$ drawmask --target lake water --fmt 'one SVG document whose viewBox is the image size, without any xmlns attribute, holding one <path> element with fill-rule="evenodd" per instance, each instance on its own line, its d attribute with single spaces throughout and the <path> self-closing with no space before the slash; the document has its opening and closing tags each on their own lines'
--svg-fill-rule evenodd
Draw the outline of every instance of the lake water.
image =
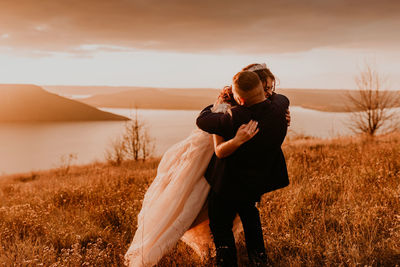
<svg viewBox="0 0 400 267">
<path fill-rule="evenodd" d="M 0 175 L 21 172 L 58 167 L 62 164 L 62 157 L 71 154 L 75 154 L 77 158 L 71 164 L 82 164 L 89 163 L 95 160 L 104 161 L 104 153 L 111 141 L 122 133 L 125 122 L 96 121 L 94 122 L 68 122 L 46 123 L 0 123 Z M 170 110 L 138 110 L 138 117 L 147 124 L 149 133 L 155 140 L 156 149 L 155 154 L 160 156 L 172 145 L 188 136 L 192 130 L 196 129 L 195 120 L 200 111 Z M 345 124 L 348 115 L 344 113 L 321 112 L 297 107 L 291 107 L 292 122 L 290 128 L 290 134 L 296 133 L 326 138 L 342 135 L 351 134 Z M 103 110 L 126 116 L 135 115 L 135 110 L 111 108 L 99 108 Z"/>
</svg>

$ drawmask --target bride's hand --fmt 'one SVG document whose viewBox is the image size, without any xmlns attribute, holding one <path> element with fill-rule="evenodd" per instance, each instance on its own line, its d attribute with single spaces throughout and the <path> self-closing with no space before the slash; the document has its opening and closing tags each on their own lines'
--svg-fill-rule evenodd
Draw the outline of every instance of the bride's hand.
<svg viewBox="0 0 400 267">
<path fill-rule="evenodd" d="M 214 106 L 216 106 L 222 103 L 223 103 L 223 99 L 220 97 L 219 96 L 214 104 Z"/>
<path fill-rule="evenodd" d="M 291 115 L 290 114 L 289 107 L 286 111 L 286 115 L 285 113 L 286 117 L 287 125 L 289 128 L 291 120 Z"/>
<path fill-rule="evenodd" d="M 239 128 L 234 138 L 235 141 L 240 145 L 246 142 L 252 138 L 258 133 L 259 129 L 257 128 L 258 122 L 256 121 L 251 120 L 250 122 L 246 124 L 242 124 Z"/>
</svg>

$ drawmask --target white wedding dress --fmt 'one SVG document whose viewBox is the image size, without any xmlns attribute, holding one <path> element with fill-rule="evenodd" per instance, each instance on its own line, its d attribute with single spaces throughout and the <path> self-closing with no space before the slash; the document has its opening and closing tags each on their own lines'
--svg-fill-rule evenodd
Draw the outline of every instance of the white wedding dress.
<svg viewBox="0 0 400 267">
<path fill-rule="evenodd" d="M 188 245 L 203 259 L 208 256 L 214 245 L 211 236 L 207 212 L 207 205 L 206 201 L 210 188 L 209 184 L 203 176 L 214 152 L 213 147 L 212 135 L 197 128 L 184 140 L 172 146 L 162 157 L 157 170 L 157 175 L 145 194 L 141 210 L 138 216 L 138 226 L 131 244 L 124 257 L 126 266 L 134 267 L 153 266 L 168 252 L 173 248 L 180 239 Z M 213 108 L 213 112 L 226 112 L 230 106 L 226 104 L 221 104 Z M 242 229 L 238 215 L 234 222 L 234 231 L 236 236 Z"/>
</svg>

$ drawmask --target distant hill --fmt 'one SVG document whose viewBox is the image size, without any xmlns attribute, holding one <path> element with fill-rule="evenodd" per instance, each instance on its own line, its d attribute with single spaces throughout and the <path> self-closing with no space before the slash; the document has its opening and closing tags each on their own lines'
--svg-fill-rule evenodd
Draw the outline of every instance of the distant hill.
<svg viewBox="0 0 400 267">
<path fill-rule="evenodd" d="M 98 107 L 138 108 L 149 109 L 167 109 L 190 110 L 199 110 L 210 104 L 214 103 L 218 95 L 219 91 L 214 89 L 212 89 L 201 91 L 203 89 L 191 90 L 187 90 L 175 89 L 177 90 L 163 89 L 148 88 L 144 89 L 141 89 L 126 91 L 110 94 L 103 94 L 95 95 L 91 97 L 78 100 L 84 103 Z"/>
<path fill-rule="evenodd" d="M 347 112 L 346 106 L 347 100 L 346 98 L 347 90 L 335 89 L 336 90 L 316 89 L 278 89 L 277 92 L 286 95 L 290 100 L 292 106 L 299 106 L 305 108 L 317 110 L 321 111 L 338 112 Z"/>
<path fill-rule="evenodd" d="M 182 109 L 199 110 L 210 104 L 214 103 L 218 95 L 220 90 L 214 89 L 175 89 L 139 88 L 131 89 L 114 93 L 98 94 L 88 98 L 78 100 L 82 102 L 93 106 L 100 107 L 134 108 L 135 107 L 147 109 Z M 346 100 L 344 96 L 345 90 L 292 89 L 277 89 L 277 93 L 285 94 L 291 101 L 291 106 L 296 106 L 323 111 L 346 112 Z"/>
<path fill-rule="evenodd" d="M 44 86 L 45 89 L 59 94 L 72 95 L 92 95 L 91 97 L 80 99 L 78 101 L 97 107 L 132 108 L 136 107 L 147 109 L 184 109 L 199 110 L 210 104 L 214 103 L 219 93 L 220 89 L 200 88 L 175 89 L 173 88 L 154 88 L 122 86 L 61 86 L 53 85 L 51 86 Z M 336 112 L 347 112 L 346 103 L 347 101 L 345 96 L 348 90 L 338 89 L 277 89 L 277 93 L 285 94 L 291 101 L 291 106 L 300 106 L 306 108 L 323 111 Z"/>
<path fill-rule="evenodd" d="M 174 91 L 181 92 L 188 91 L 193 92 L 197 91 L 198 92 L 204 92 L 203 90 L 212 92 L 218 89 L 212 88 L 161 88 L 151 87 L 129 86 L 90 86 L 68 85 L 42 85 L 41 87 L 46 90 L 53 93 L 65 95 L 87 95 L 108 94 L 112 94 L 125 91 L 134 91 L 152 89 L 176 92 Z"/>
<path fill-rule="evenodd" d="M 278 89 L 277 92 L 285 95 L 289 98 L 291 102 L 291 106 L 299 106 L 305 108 L 329 112 L 348 112 L 347 106 L 350 104 L 347 98 L 347 95 L 350 91 L 354 97 L 358 97 L 357 91 L 352 91 L 340 89 Z M 390 93 L 394 96 L 400 94 L 400 91 L 391 91 Z M 400 107 L 400 103 L 398 103 L 395 107 Z"/>
<path fill-rule="evenodd" d="M 26 84 L 27 85 L 17 84 L 0 84 L 0 122 L 5 122 L 58 121 L 74 121 L 97 120 L 128 120 L 128 118 L 103 111 L 83 103 L 66 98 L 60 96 L 49 92 L 38 86 Z"/>
</svg>

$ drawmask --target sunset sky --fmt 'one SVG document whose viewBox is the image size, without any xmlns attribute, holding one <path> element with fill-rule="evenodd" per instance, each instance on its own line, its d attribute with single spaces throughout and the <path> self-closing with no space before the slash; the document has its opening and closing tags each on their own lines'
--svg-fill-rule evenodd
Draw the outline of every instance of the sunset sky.
<svg viewBox="0 0 400 267">
<path fill-rule="evenodd" d="M 121 85 L 167 87 L 221 87 L 230 82 L 232 76 L 247 64 L 255 62 L 266 62 L 280 80 L 280 86 L 286 88 L 355 88 L 353 78 L 366 59 L 375 61 L 379 70 L 388 76 L 391 89 L 400 89 L 400 0 L 350 0 L 324 0 L 242 1 L 141 0 L 0 0 L 0 83 L 31 83 L 43 85 Z"/>
</svg>

